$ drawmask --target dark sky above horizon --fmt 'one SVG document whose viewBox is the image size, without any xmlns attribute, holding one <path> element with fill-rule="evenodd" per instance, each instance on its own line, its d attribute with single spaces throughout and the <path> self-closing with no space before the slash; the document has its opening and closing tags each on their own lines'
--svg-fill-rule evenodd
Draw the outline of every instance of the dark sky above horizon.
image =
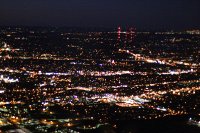
<svg viewBox="0 0 200 133">
<path fill-rule="evenodd" d="M 196 28 L 200 28 L 200 19 L 199 15 L 200 11 L 200 0 L 0 0 L 0 25 L 11 25 L 46 26 L 68 26 L 91 27 L 106 27 L 127 26 L 134 26 L 137 28 L 146 29 L 181 29 Z"/>
</svg>

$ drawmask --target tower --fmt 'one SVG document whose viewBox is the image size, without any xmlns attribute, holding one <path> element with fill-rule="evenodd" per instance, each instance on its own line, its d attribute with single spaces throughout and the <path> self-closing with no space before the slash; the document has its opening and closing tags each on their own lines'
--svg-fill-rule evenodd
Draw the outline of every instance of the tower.
<svg viewBox="0 0 200 133">
<path fill-rule="evenodd" d="M 135 32 L 136 34 L 136 29 L 131 27 L 131 28 L 128 29 L 128 38 L 130 42 L 131 40 L 131 43 L 134 39 L 136 35 Z"/>
<path fill-rule="evenodd" d="M 120 41 L 121 37 L 121 27 L 118 27 L 118 32 L 117 30 L 118 37 L 118 41 Z"/>
</svg>

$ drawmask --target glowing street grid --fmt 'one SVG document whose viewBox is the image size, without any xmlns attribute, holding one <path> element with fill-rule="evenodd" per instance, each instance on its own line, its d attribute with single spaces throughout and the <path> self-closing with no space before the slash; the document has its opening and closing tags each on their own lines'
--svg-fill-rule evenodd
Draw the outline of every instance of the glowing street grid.
<svg viewBox="0 0 200 133">
<path fill-rule="evenodd" d="M 117 121 L 126 120 L 152 120 L 175 116 L 188 116 L 188 125 L 199 125 L 200 109 L 200 57 L 200 32 L 197 30 L 178 32 L 137 32 L 133 27 L 122 32 L 120 27 L 116 30 L 97 32 L 81 32 L 75 31 L 71 32 L 52 28 L 37 29 L 31 28 L 11 28 L 6 27 L 1 29 L 0 36 L 0 86 L 0 131 L 17 132 L 78 132 L 95 130 L 102 126 L 109 125 L 114 129 L 118 129 Z"/>
</svg>

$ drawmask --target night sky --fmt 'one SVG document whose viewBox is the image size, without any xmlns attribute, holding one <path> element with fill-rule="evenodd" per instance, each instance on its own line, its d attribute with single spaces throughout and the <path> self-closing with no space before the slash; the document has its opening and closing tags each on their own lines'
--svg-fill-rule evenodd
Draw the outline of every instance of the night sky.
<svg viewBox="0 0 200 133">
<path fill-rule="evenodd" d="M 37 26 L 67 26 L 90 27 L 106 27 L 127 26 L 133 26 L 137 28 L 146 29 L 183 29 L 200 28 L 200 0 L 0 0 L 0 25 L 14 25 Z"/>
</svg>

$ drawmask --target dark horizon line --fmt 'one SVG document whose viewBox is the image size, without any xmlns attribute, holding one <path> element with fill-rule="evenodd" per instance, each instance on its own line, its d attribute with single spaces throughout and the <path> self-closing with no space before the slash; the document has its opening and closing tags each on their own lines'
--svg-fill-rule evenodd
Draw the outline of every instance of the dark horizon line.
<svg viewBox="0 0 200 133">
<path fill-rule="evenodd" d="M 0 25 L 0 28 L 6 28 L 4 27 L 10 28 L 8 27 L 15 28 L 24 28 L 22 27 L 27 28 L 60 28 L 58 29 L 63 28 L 75 28 L 85 30 L 91 30 L 98 29 L 98 30 L 102 28 L 102 30 L 111 30 L 111 29 L 113 30 L 119 28 L 117 27 L 121 27 L 123 32 L 124 31 L 125 31 L 129 29 L 130 28 L 135 28 L 137 32 L 138 31 L 167 31 L 165 32 L 170 31 L 176 31 L 178 32 L 190 30 L 200 30 L 200 28 L 190 28 L 192 27 L 185 28 L 179 29 L 181 28 L 176 29 L 170 28 L 139 28 L 132 26 L 123 26 L 119 25 L 115 27 L 113 26 L 64 26 L 48 25 Z M 123 30 L 124 29 L 126 30 Z"/>
</svg>

